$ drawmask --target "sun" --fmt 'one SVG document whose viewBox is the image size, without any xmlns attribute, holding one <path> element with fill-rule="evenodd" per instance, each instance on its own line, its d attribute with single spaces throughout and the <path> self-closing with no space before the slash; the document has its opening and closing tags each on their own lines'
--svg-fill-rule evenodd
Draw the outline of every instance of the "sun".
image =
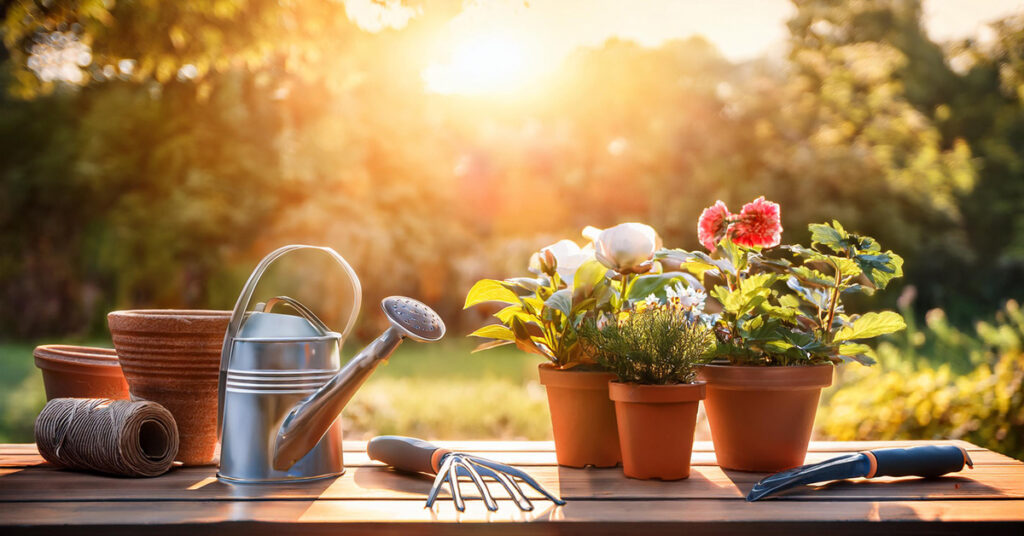
<svg viewBox="0 0 1024 536">
<path fill-rule="evenodd" d="M 528 41 L 509 34 L 480 34 L 465 38 L 454 45 L 445 61 L 431 63 L 423 70 L 422 75 L 428 91 L 445 94 L 477 95 L 514 93 L 524 89 L 534 82 L 539 73 L 536 67 L 536 58 L 532 52 Z"/>
</svg>

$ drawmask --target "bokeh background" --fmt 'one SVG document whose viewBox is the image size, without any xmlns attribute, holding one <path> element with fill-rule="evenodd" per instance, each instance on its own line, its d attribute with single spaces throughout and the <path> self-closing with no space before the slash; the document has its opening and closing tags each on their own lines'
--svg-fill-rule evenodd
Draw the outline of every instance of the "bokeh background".
<svg viewBox="0 0 1024 536">
<path fill-rule="evenodd" d="M 467 290 L 477 278 L 522 275 L 531 251 L 591 226 L 641 220 L 655 227 L 670 247 L 697 248 L 695 225 L 701 209 L 719 198 L 734 208 L 761 194 L 781 204 L 786 242 L 807 242 L 806 224 L 834 218 L 905 256 L 906 278 L 857 308 L 896 307 L 910 319 L 910 329 L 879 343 L 880 365 L 844 368 L 822 402 L 816 437 L 837 439 L 962 438 L 1024 458 L 1024 315 L 1017 304 L 1024 296 L 1024 11 L 1018 2 L 951 0 L 732 0 L 720 2 L 289 0 L 71 0 L 64 2 L 4 1 L 0 74 L 0 441 L 30 441 L 32 421 L 45 400 L 30 349 L 41 342 L 73 341 L 109 345 L 105 316 L 112 309 L 140 307 L 231 308 L 247 274 L 265 253 L 288 242 L 333 246 L 352 263 L 363 281 L 365 308 L 348 353 L 377 334 L 383 322 L 374 304 L 383 296 L 405 293 L 437 307 L 450 327 L 447 343 L 403 347 L 344 412 L 349 438 L 392 432 L 435 438 L 549 438 L 550 426 L 534 358 L 509 351 L 473 354 L 465 337 L 486 315 L 460 309 Z M 341 307 L 329 290 L 306 295 L 318 311 Z M 320 282 L 318 271 L 307 269 L 301 277 L 305 286 Z"/>
</svg>

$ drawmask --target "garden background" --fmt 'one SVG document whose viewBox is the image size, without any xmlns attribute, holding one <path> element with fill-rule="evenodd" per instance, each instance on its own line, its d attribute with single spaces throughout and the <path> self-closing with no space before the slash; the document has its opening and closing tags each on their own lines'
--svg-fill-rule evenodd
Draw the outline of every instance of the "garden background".
<svg viewBox="0 0 1024 536">
<path fill-rule="evenodd" d="M 460 310 L 474 280 L 523 274 L 530 253 L 563 237 L 576 238 L 582 228 L 638 220 L 655 226 L 668 246 L 697 249 L 696 221 L 701 209 L 720 198 L 734 208 L 761 194 L 781 204 L 785 242 L 808 242 L 807 223 L 837 219 L 849 229 L 874 237 L 906 259 L 904 279 L 858 307 L 899 307 L 911 328 L 879 343 L 876 367 L 846 366 L 823 398 L 816 436 L 835 439 L 959 438 L 1024 458 L 1024 315 L 1017 304 L 1024 296 L 1024 10 L 989 22 L 978 36 L 937 42 L 928 36 L 919 0 L 793 1 L 785 51 L 740 61 L 730 60 L 701 35 L 652 45 L 621 38 L 574 50 L 546 74 L 490 91 L 453 91 L 430 76 L 430 43 L 462 13 L 488 2 L 198 0 L 184 3 L 149 0 L 41 2 L 3 1 L 0 82 L 0 441 L 31 441 L 32 421 L 45 400 L 30 349 L 42 342 L 85 341 L 109 346 L 105 314 L 112 309 L 143 307 L 231 308 L 248 272 L 265 253 L 287 242 L 333 246 L 352 263 L 363 281 L 365 307 L 356 338 L 367 342 L 383 325 L 375 302 L 392 293 L 416 297 L 439 309 L 449 328 L 447 343 L 403 347 L 357 396 L 345 413 L 348 438 L 391 432 L 435 438 L 549 438 L 548 416 L 533 357 L 502 349 L 475 355 L 464 336 L 483 320 L 481 312 Z M 312 263 L 296 281 L 279 275 L 318 311 L 341 307 L 332 294 L 309 289 L 322 278 Z M 539 8 L 527 2 L 495 2 L 514 13 Z M 498 80 L 508 66 L 489 64 Z"/>
</svg>

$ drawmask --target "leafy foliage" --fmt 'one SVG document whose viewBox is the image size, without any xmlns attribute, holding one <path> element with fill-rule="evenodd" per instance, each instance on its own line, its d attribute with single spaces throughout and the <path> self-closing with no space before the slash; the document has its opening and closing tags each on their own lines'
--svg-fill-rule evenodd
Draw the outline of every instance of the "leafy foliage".
<svg viewBox="0 0 1024 536">
<path fill-rule="evenodd" d="M 1017 458 L 1024 458 L 1024 318 L 1018 303 L 1011 300 L 998 315 L 995 323 L 979 322 L 972 334 L 949 327 L 941 310 L 930 311 L 927 329 L 908 333 L 903 347 L 885 343 L 878 348 L 882 366 L 844 371 L 838 388 L 826 396 L 819 413 L 820 431 L 827 436 L 838 440 L 883 439 L 963 439 Z"/>
<path fill-rule="evenodd" d="M 647 307 L 621 315 L 618 321 L 612 321 L 601 327 L 593 320 L 586 322 L 582 332 L 586 344 L 591 347 L 598 363 L 615 374 L 620 382 L 660 385 L 683 383 L 691 383 L 695 380 L 697 367 L 708 362 L 712 357 L 714 338 L 710 330 L 698 321 L 694 321 L 683 312 L 667 307 Z"/>
<path fill-rule="evenodd" d="M 658 254 L 662 260 L 704 279 L 710 297 L 716 300 L 721 310 L 715 331 L 718 341 L 716 354 L 736 364 L 759 365 L 787 365 L 850 361 L 874 364 L 871 347 L 857 342 L 905 329 L 906 325 L 900 314 L 889 311 L 850 315 L 844 313 L 843 296 L 852 293 L 873 293 L 875 289 L 885 288 L 892 279 L 902 276 L 903 258 L 890 251 L 882 252 L 874 238 L 849 233 L 837 221 L 828 224 L 810 224 L 811 248 L 800 246 L 780 246 L 795 255 L 799 263 L 773 257 L 761 249 L 737 245 L 727 235 L 713 254 L 666 249 Z"/>
<path fill-rule="evenodd" d="M 553 257 L 539 278 L 512 278 L 504 280 L 483 279 L 475 283 L 468 292 L 464 308 L 490 303 L 504 304 L 503 308 L 493 315 L 501 324 L 489 324 L 475 330 L 469 336 L 490 339 L 477 347 L 477 351 L 513 344 L 524 352 L 543 356 L 559 367 L 596 366 L 595 361 L 581 344 L 580 331 L 587 317 L 593 320 L 604 314 L 621 311 L 650 294 L 658 292 L 679 279 L 679 274 L 652 274 L 631 277 L 627 274 L 615 280 L 613 272 L 594 259 L 586 260 L 574 272 L 571 284 L 562 280 Z"/>
</svg>

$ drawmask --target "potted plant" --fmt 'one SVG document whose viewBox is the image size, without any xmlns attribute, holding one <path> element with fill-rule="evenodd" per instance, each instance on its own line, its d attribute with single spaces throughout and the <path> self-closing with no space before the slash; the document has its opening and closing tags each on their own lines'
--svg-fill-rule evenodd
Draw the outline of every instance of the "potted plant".
<svg viewBox="0 0 1024 536">
<path fill-rule="evenodd" d="M 745 205 L 739 214 L 731 214 L 721 200 L 703 212 L 698 223 L 698 238 L 710 252 L 661 251 L 659 257 L 703 278 L 709 295 L 721 310 L 713 325 L 716 337 L 715 362 L 701 368 L 699 376 L 709 384 L 705 406 L 720 467 L 751 471 L 779 471 L 803 464 L 822 387 L 831 385 L 834 365 L 848 360 L 872 365 L 872 351 L 863 340 L 904 329 L 906 323 L 898 313 L 887 311 L 853 315 L 844 313 L 843 295 L 856 292 L 871 293 L 902 275 L 902 258 L 890 251 L 883 252 L 875 240 L 847 232 L 839 223 L 810 225 L 812 246 L 779 246 L 782 232 L 779 205 L 761 198 Z"/>
<path fill-rule="evenodd" d="M 512 344 L 525 352 L 542 356 L 548 361 L 539 366 L 539 377 L 547 392 L 558 464 L 575 467 L 612 467 L 621 461 L 614 408 L 608 397 L 608 383 L 614 376 L 600 366 L 580 343 L 580 330 L 585 318 L 596 318 L 598 314 L 619 312 L 640 296 L 645 296 L 678 279 L 680 274 L 649 274 L 657 265 L 653 259 L 660 241 L 655 231 L 646 224 L 629 223 L 602 230 L 589 227 L 583 233 L 594 242 L 581 247 L 571 240 L 562 240 L 535 253 L 529 262 L 532 276 L 502 280 L 484 279 L 473 285 L 466 298 L 465 308 L 488 302 L 500 302 L 505 306 L 493 315 L 499 323 L 485 325 L 469 335 L 486 339 L 476 351 Z"/>
<path fill-rule="evenodd" d="M 614 402 L 625 476 L 632 478 L 672 480 L 688 478 L 699 401 L 705 398 L 705 382 L 696 380 L 696 368 L 711 358 L 714 337 L 700 316 L 703 300 L 687 300 L 687 290 L 678 285 L 668 289 L 665 304 L 655 294 L 611 321 L 587 323 L 582 336 L 600 364 L 615 374 L 616 379 L 609 383 L 609 395 Z"/>
</svg>

